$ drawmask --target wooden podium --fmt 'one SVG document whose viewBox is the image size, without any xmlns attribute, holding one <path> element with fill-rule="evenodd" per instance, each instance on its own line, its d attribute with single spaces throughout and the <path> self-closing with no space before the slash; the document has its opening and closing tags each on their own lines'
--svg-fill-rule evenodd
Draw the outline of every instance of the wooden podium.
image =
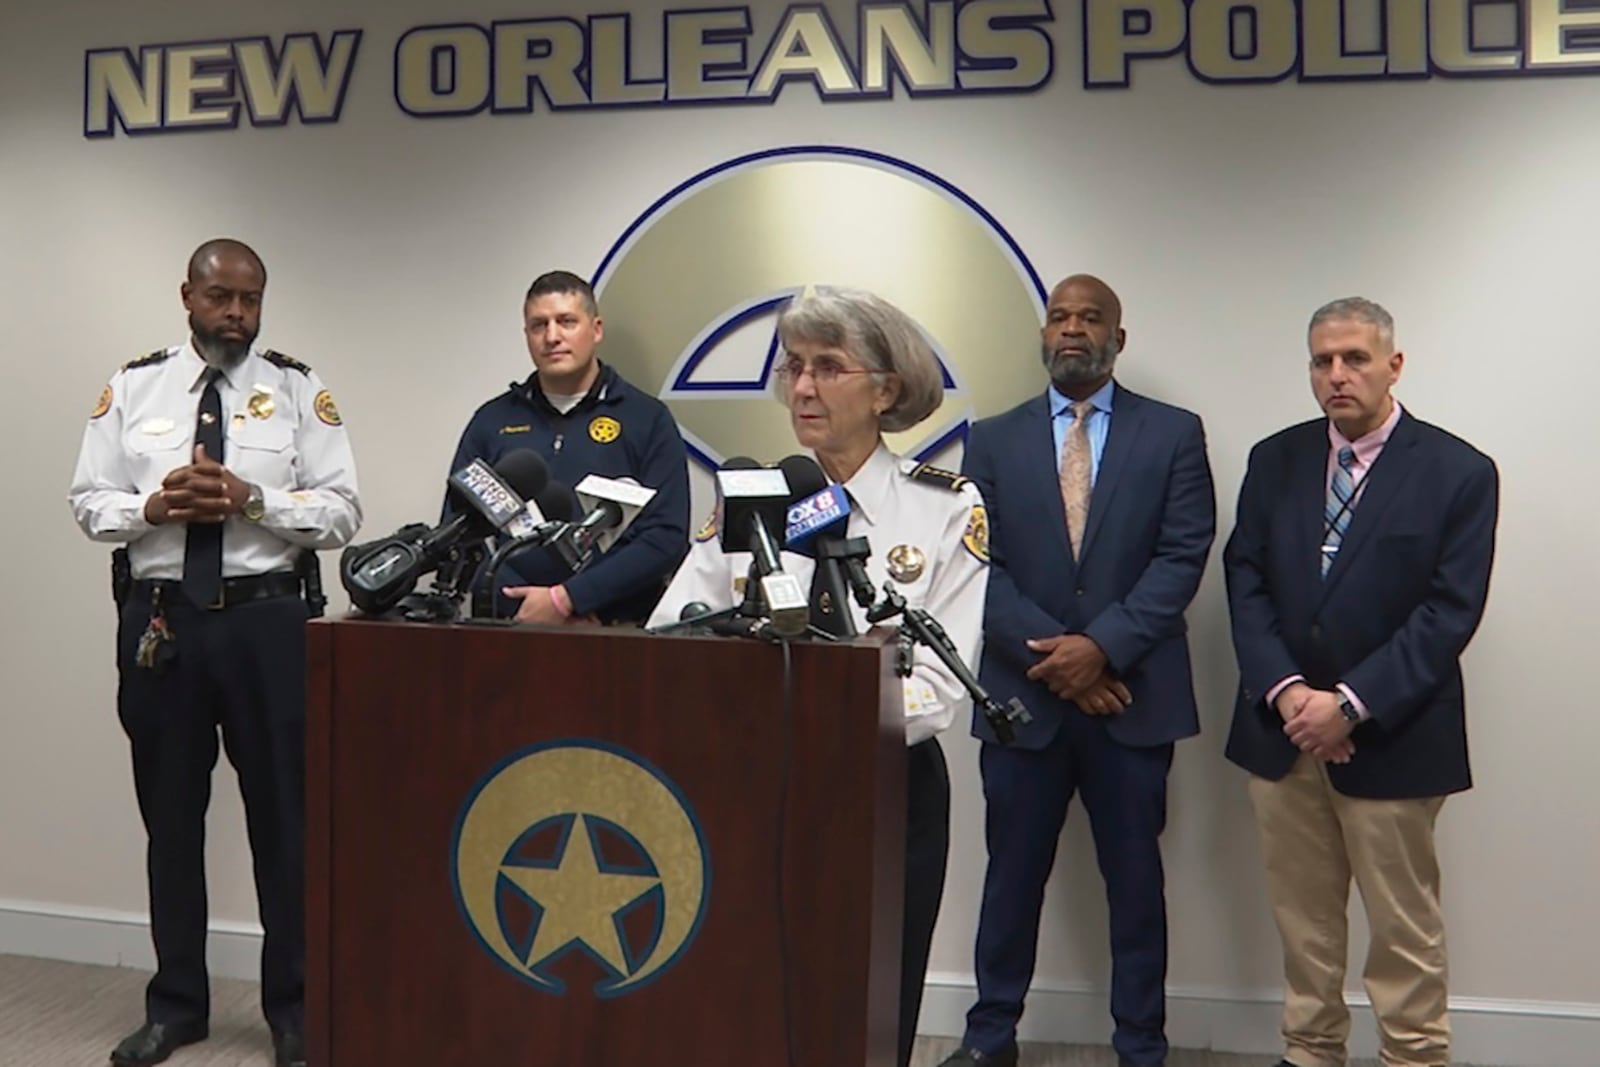
<svg viewBox="0 0 1600 1067">
<path fill-rule="evenodd" d="M 782 647 L 730 639 L 652 636 L 636 631 L 424 625 L 341 618 L 310 623 L 307 752 L 307 1031 L 311 1067 L 375 1067 L 400 1063 L 548 1067 L 889 1067 L 895 1062 L 906 791 L 900 687 L 893 675 L 894 643 L 879 631 L 850 643 L 793 645 L 787 671 Z"/>
</svg>

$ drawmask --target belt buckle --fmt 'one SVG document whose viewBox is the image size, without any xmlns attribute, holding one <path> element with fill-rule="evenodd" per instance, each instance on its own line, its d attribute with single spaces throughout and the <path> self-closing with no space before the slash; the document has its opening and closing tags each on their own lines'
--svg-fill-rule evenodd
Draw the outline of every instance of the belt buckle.
<svg viewBox="0 0 1600 1067">
<path fill-rule="evenodd" d="M 209 611 L 215 611 L 223 609 L 227 606 L 226 590 L 226 578 L 218 582 L 219 584 L 217 596 L 214 602 L 205 605 L 205 609 Z"/>
</svg>

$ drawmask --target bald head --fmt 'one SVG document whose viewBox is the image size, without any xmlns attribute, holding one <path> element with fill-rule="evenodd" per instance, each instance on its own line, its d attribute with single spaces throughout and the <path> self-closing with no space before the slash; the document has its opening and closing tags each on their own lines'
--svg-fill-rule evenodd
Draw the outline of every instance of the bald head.
<svg viewBox="0 0 1600 1067">
<path fill-rule="evenodd" d="M 238 240 L 227 238 L 216 238 L 205 242 L 194 251 L 189 260 L 187 270 L 187 280 L 192 285 L 200 284 L 202 280 L 218 271 L 227 260 L 250 265 L 259 273 L 260 289 L 265 287 L 267 272 L 261 259 L 253 249 Z"/>
<path fill-rule="evenodd" d="M 1050 302 L 1052 306 L 1060 299 L 1065 299 L 1068 292 L 1073 290 L 1078 298 L 1091 300 L 1098 305 L 1106 321 L 1113 331 L 1120 328 L 1122 312 L 1120 299 L 1111 287 L 1098 277 L 1088 274 L 1074 274 L 1060 281 L 1051 293 Z"/>
</svg>

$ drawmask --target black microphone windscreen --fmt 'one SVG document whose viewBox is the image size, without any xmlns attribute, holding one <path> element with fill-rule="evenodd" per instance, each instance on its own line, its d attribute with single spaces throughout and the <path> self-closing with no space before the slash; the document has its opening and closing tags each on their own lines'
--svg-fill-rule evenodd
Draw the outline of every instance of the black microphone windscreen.
<svg viewBox="0 0 1600 1067">
<path fill-rule="evenodd" d="M 817 462 L 812 457 L 796 454 L 784 458 L 777 466 L 784 474 L 790 489 L 790 502 L 795 503 L 827 488 L 829 481 Z"/>
<path fill-rule="evenodd" d="M 619 526 L 624 518 L 622 506 L 615 501 L 607 499 L 599 499 L 596 505 L 596 511 L 601 512 L 603 516 L 597 525 L 600 529 L 608 530 Z"/>
<path fill-rule="evenodd" d="M 738 470 L 759 469 L 763 466 L 752 458 L 744 456 L 737 456 L 729 459 L 723 463 L 720 469 L 725 470 Z"/>
<path fill-rule="evenodd" d="M 495 473 L 524 500 L 534 499 L 549 481 L 549 469 L 542 457 L 530 449 L 517 449 L 507 453 L 494 466 Z"/>
<path fill-rule="evenodd" d="M 572 489 L 560 481 L 552 480 L 533 496 L 546 521 L 573 522 L 579 517 L 579 503 Z"/>
</svg>

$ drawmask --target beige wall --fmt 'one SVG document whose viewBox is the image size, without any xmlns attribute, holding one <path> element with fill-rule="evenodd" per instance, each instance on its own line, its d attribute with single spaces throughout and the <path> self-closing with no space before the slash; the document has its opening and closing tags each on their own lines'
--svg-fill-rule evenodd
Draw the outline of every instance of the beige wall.
<svg viewBox="0 0 1600 1067">
<path fill-rule="evenodd" d="M 1584 78 L 1212 88 L 1199 84 L 1178 60 L 1139 66 L 1132 90 L 1088 93 L 1080 89 L 1076 10 L 1060 4 L 1054 82 L 1035 96 L 819 105 L 806 86 L 788 88 L 775 106 L 414 120 L 398 113 L 389 90 L 393 41 L 405 27 L 440 18 L 416 0 L 393 12 L 361 5 L 71 4 L 0 14 L 0 328 L 10 358 L 0 420 L 9 438 L 11 520 L 0 530 L 11 614 L 0 649 L 0 900 L 45 910 L 143 911 L 142 839 L 117 720 L 105 552 L 75 529 L 63 499 L 86 412 L 118 363 L 184 336 L 176 288 L 187 251 L 219 232 L 254 242 L 272 270 L 262 340 L 313 364 L 334 389 L 357 449 L 369 537 L 434 513 L 455 436 L 473 407 L 526 369 L 514 315 L 528 278 L 552 265 L 590 272 L 624 228 L 669 187 L 725 158 L 777 145 L 821 142 L 869 147 L 932 169 L 995 213 L 1047 280 L 1092 269 L 1121 290 L 1131 339 L 1120 370 L 1128 385 L 1201 412 L 1207 423 L 1225 539 L 1248 446 L 1281 425 L 1313 415 L 1301 338 L 1308 311 L 1326 298 L 1361 291 L 1393 309 L 1408 362 L 1399 394 L 1414 413 L 1463 435 L 1496 458 L 1504 481 L 1500 547 L 1488 616 L 1466 660 L 1477 790 L 1446 805 L 1441 828 L 1455 992 L 1464 997 L 1575 1004 L 1600 1014 L 1590 889 L 1600 878 L 1593 765 L 1600 725 L 1589 704 L 1596 529 L 1593 323 L 1598 79 Z M 80 135 L 83 51 L 93 46 L 346 27 L 367 29 L 343 121 L 332 126 L 87 141 Z M 1277 958 L 1241 776 L 1220 757 L 1234 677 L 1216 552 L 1190 620 L 1206 732 L 1178 748 L 1167 839 L 1173 985 L 1243 994 L 1276 988 Z M 1074 811 L 1048 906 L 1039 976 L 1060 987 L 1105 980 L 1103 896 L 1080 812 Z M 956 793 L 951 875 L 932 968 L 949 977 L 967 976 L 984 860 L 974 745 L 948 739 Z M 210 835 L 215 918 L 249 922 L 255 913 L 236 786 L 219 772 Z M 488 21 L 517 7 L 488 1 L 464 16 Z M 1032 350 L 987 353 L 986 359 L 1032 365 Z"/>
</svg>

